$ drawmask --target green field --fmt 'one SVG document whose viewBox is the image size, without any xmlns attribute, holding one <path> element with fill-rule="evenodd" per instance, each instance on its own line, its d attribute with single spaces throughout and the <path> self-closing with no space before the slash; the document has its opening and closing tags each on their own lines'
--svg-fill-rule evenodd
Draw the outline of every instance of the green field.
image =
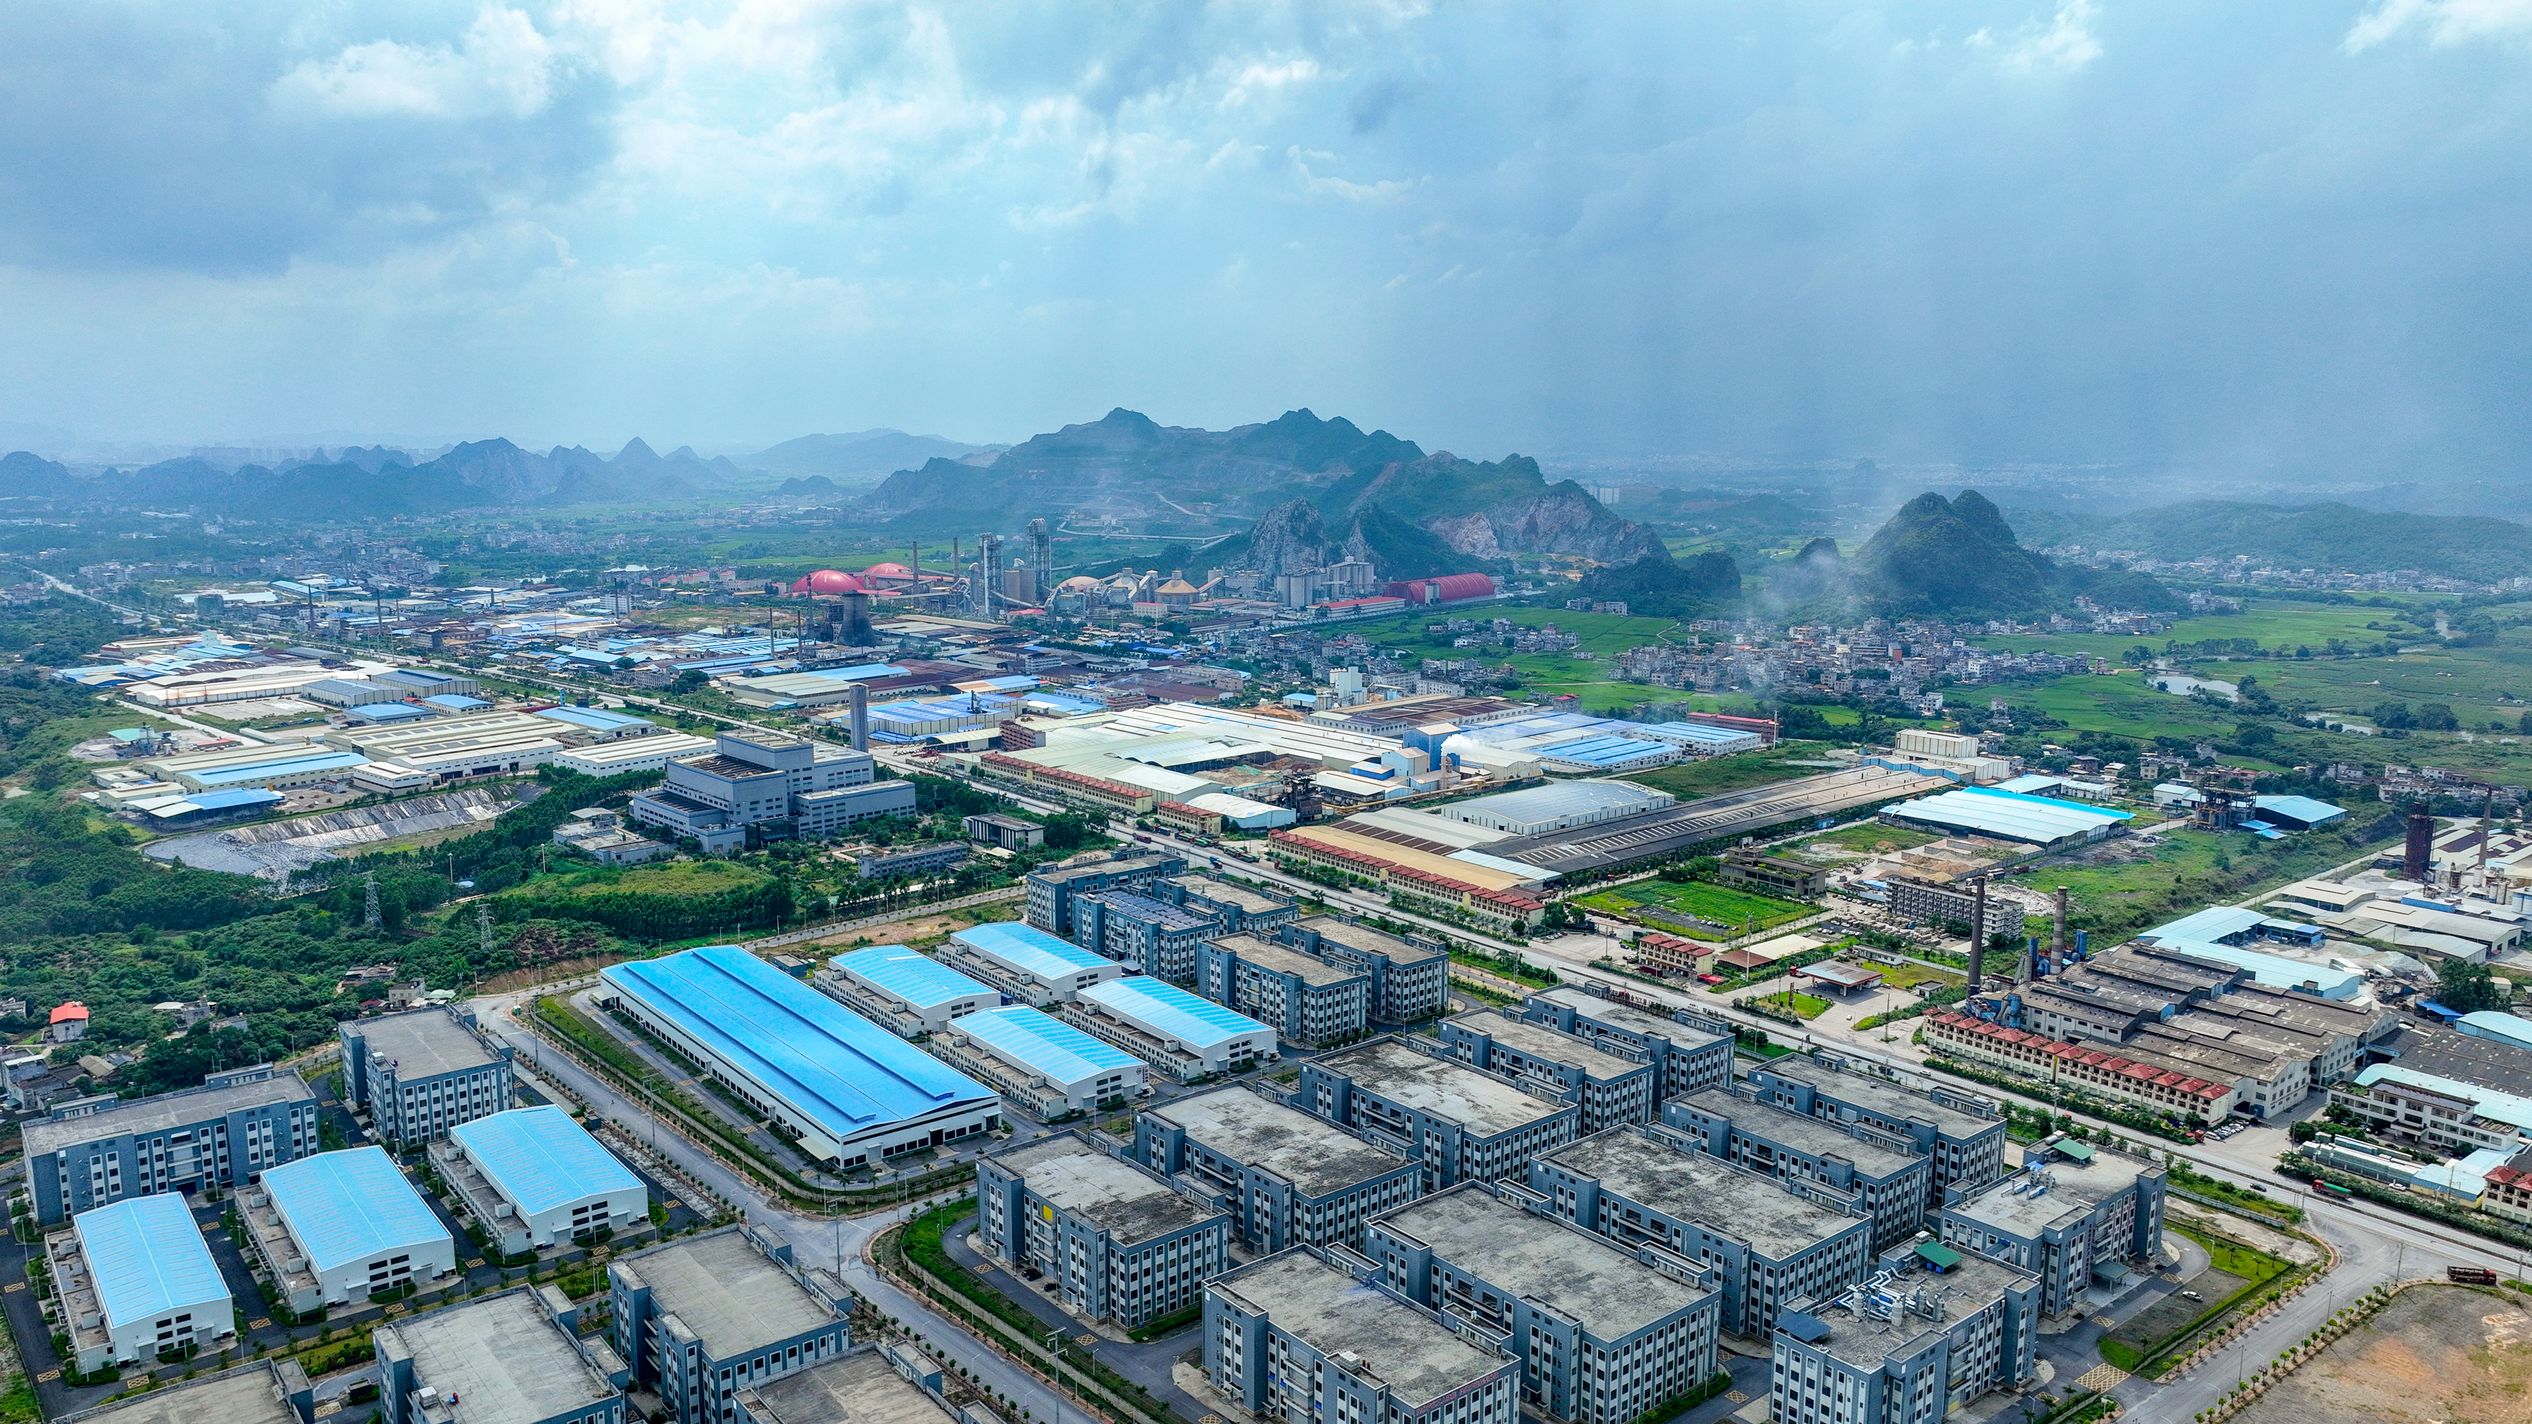
<svg viewBox="0 0 2532 1424">
<path fill-rule="evenodd" d="M 1704 759 L 1627 775 L 1627 779 L 1689 800 L 1825 772 L 1831 768 L 1797 764 L 1825 760 L 1833 749 L 1825 742 L 1787 741 L 1761 752 Z"/>
<path fill-rule="evenodd" d="M 1975 640 L 1982 646 L 2008 651 L 2046 650 L 2119 659 L 2130 649 L 2141 645 L 2159 652 L 2167 641 L 2185 645 L 2208 640 L 2250 639 L 2264 649 L 2291 652 L 2300 646 L 2322 651 L 2334 637 L 2350 645 L 2372 644 L 2390 636 L 2403 642 L 2420 635 L 2401 609 L 2258 600 L 2239 613 L 2194 616 L 2178 619 L 2167 632 L 2140 636 L 2040 633 L 1991 635 Z"/>
<path fill-rule="evenodd" d="M 2351 807 L 2359 827 L 2380 826 L 2381 834 L 2324 829 L 2269 842 L 2243 832 L 2167 831 L 2150 842 L 2119 839 L 2065 860 L 2047 862 L 2019 872 L 2012 878 L 2023 887 L 2045 895 L 2061 884 L 2070 890 L 2073 925 L 2103 939 L 2124 936 L 2203 906 L 2236 902 L 2250 892 L 2309 876 L 2359 856 L 2367 847 L 2388 841 L 2396 820 L 2378 807 Z M 2031 922 L 2036 932 L 2045 926 L 2036 915 Z"/>
<path fill-rule="evenodd" d="M 1797 856 L 1812 847 L 1829 847 L 1868 855 L 1885 850 L 1903 850 L 1931 843 L 1942 838 L 1934 833 L 1890 825 L 1875 820 L 1854 823 L 1809 837 L 1788 849 Z"/>
<path fill-rule="evenodd" d="M 2414 707 L 2436 702 L 2452 706 L 2465 729 L 2481 730 L 2494 720 L 2510 735 L 2532 700 L 2532 630 L 2508 628 L 2491 645 L 2414 648 L 2394 658 L 2289 660 L 2260 664 L 2254 671 L 2271 695 L 2291 705 L 2309 703 L 2328 711 L 2351 714 L 2362 720 L 2367 710 L 2384 701 L 2403 701 Z"/>
<path fill-rule="evenodd" d="M 1655 879 L 1640 881 L 1582 898 L 1581 905 L 1607 913 L 1633 916 L 1648 907 L 1667 910 L 1727 931 L 1740 932 L 1770 928 L 1816 913 L 1816 907 L 1706 882 L 1672 882 Z"/>
<path fill-rule="evenodd" d="M 1750 999 L 1743 1002 L 1794 1014 L 1806 1022 L 1817 1018 L 1826 1012 L 1831 1005 L 1824 999 L 1790 990 L 1782 990 Z"/>
</svg>

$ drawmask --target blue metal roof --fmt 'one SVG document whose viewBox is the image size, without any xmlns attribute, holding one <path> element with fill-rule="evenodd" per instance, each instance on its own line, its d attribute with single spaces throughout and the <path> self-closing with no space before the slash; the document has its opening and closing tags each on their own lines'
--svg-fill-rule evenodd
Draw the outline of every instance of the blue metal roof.
<svg viewBox="0 0 2532 1424">
<path fill-rule="evenodd" d="M 261 1180 L 298 1243 L 308 1252 L 311 1266 L 320 1273 L 404 1247 L 448 1238 L 448 1232 L 382 1147 L 370 1145 L 314 1155 L 265 1170 Z"/>
<path fill-rule="evenodd" d="M 1614 765 L 1648 756 L 1672 755 L 1675 749 L 1666 743 L 1636 737 L 1597 735 L 1546 745 L 1538 749 L 1541 755 L 1590 765 Z"/>
<path fill-rule="evenodd" d="M 1218 1046 L 1244 1035 L 1273 1033 L 1268 1026 L 1157 978 L 1136 975 L 1085 987 L 1079 996 L 1147 1026 L 1159 1034 L 1202 1048 Z"/>
<path fill-rule="evenodd" d="M 617 964 L 601 971 L 605 981 L 687 1032 L 739 1072 L 839 1138 L 850 1138 L 875 1125 L 913 1118 L 959 1101 L 992 1099 L 992 1092 L 736 945 L 696 948 L 650 961 Z"/>
<path fill-rule="evenodd" d="M 1138 1059 L 1032 1007 L 1018 1005 L 982 1011 L 956 1019 L 955 1027 L 1054 1081 L 1068 1083 L 1110 1072 L 1143 1066 Z"/>
<path fill-rule="evenodd" d="M 433 715 L 429 709 L 403 702 L 385 702 L 359 705 L 348 709 L 345 715 L 369 722 L 397 722 L 419 720 Z"/>
<path fill-rule="evenodd" d="M 881 945 L 837 956 L 831 964 L 861 977 L 890 994 L 918 1008 L 926 1008 L 980 994 L 1000 997 L 992 988 L 902 945 Z"/>
<path fill-rule="evenodd" d="M 557 706 L 540 710 L 533 715 L 596 731 L 614 732 L 637 726 L 653 725 L 648 719 L 621 712 L 591 707 Z"/>
<path fill-rule="evenodd" d="M 1021 922 L 1001 922 L 970 927 L 952 932 L 952 938 L 978 952 L 1031 976 L 1050 979 L 1066 977 L 1081 970 L 1111 967 L 1114 962 L 1062 939 Z"/>
<path fill-rule="evenodd" d="M 2347 814 L 2344 808 L 2312 798 L 2298 795 L 2260 795 L 2253 798 L 2255 805 L 2261 813 L 2281 815 L 2308 826 L 2320 824 L 2343 817 Z"/>
<path fill-rule="evenodd" d="M 279 776 L 330 770 L 344 770 L 364 764 L 368 759 L 364 754 L 354 751 L 327 750 L 292 756 L 282 756 L 263 761 L 215 770 L 186 773 L 190 778 L 209 788 L 235 784 L 249 784 Z"/>
<path fill-rule="evenodd" d="M 471 1156 L 493 1185 L 525 1215 L 532 1215 L 605 1194 L 645 1191 L 638 1178 L 563 1109 L 547 1104 L 503 1111 L 451 1128 L 450 1135 Z"/>
<path fill-rule="evenodd" d="M 287 800 L 281 793 L 261 788 L 234 788 L 225 790 L 196 792 L 182 799 L 195 810 L 204 811 L 232 810 L 253 806 L 277 804 Z"/>
<path fill-rule="evenodd" d="M 227 1298 L 230 1293 L 184 1198 L 177 1194 L 163 1193 L 128 1198 L 75 1216 L 73 1226 L 93 1273 L 100 1308 L 111 1326 L 151 1319 L 179 1308 Z"/>
<path fill-rule="evenodd" d="M 486 699 L 460 694 L 434 694 L 421 699 L 425 704 L 447 711 L 476 711 L 490 708 L 493 704 Z"/>
<path fill-rule="evenodd" d="M 1684 721 L 1666 721 L 1646 725 L 1644 731 L 1661 733 L 1666 738 L 1712 745 L 1732 744 L 1757 738 L 1755 731 Z"/>
</svg>

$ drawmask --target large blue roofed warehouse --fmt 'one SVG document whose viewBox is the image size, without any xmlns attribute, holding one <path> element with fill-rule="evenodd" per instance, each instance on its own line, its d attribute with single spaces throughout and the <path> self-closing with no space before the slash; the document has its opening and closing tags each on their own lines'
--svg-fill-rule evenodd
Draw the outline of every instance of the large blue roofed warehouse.
<svg viewBox="0 0 2532 1424">
<path fill-rule="evenodd" d="M 609 966 L 600 976 L 627 1013 L 675 1046 L 794 1138 L 809 1157 L 838 1166 L 875 1165 L 884 1157 L 981 1135 L 999 1120 L 999 1101 L 990 1090 L 736 945 L 700 947 L 654 960 Z"/>
</svg>

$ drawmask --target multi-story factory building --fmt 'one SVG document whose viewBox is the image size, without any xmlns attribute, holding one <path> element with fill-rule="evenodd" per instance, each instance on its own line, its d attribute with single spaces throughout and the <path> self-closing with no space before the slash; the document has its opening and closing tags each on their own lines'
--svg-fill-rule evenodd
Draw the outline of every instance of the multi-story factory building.
<svg viewBox="0 0 2532 1424">
<path fill-rule="evenodd" d="M 1576 1104 L 1580 1111 L 1579 1134 L 1590 1134 L 1618 1124 L 1650 1122 L 1653 1118 L 1655 1071 L 1650 1062 L 1605 1052 L 1567 1034 L 1493 1010 L 1478 1010 L 1443 1021 L 1439 1039 L 1445 1051 L 1460 1062 L 1536 1093 Z"/>
<path fill-rule="evenodd" d="M 577 1308 L 557 1289 L 549 1286 L 517 1288 L 467 1303 L 379 1324 L 372 1332 L 384 1424 L 624 1424 L 627 1416 L 625 1363 L 604 1339 L 579 1336 Z"/>
<path fill-rule="evenodd" d="M 791 734 L 754 730 L 724 730 L 711 753 L 669 762 L 660 788 L 633 796 L 626 810 L 632 820 L 696 842 L 706 853 L 722 854 L 760 841 L 790 839 L 824 840 L 860 821 L 914 812 L 917 803 L 911 782 L 878 779 L 872 756 Z"/>
<path fill-rule="evenodd" d="M 2018 1387 L 2035 1378 L 2040 1282 L 2028 1272 L 1928 1243 L 1863 1282 L 1780 1313 L 1774 1334 L 1769 1412 L 1775 1424 L 1912 1424 L 1941 1419 L 1990 1392 Z"/>
<path fill-rule="evenodd" d="M 1136 852 L 1076 860 L 1032 870 L 1025 878 L 1025 923 L 1045 933 L 1076 940 L 1076 896 L 1115 890 L 1139 890 L 1187 870 L 1184 858 L 1170 854 Z"/>
<path fill-rule="evenodd" d="M 1727 1092 L 1710 1091 L 1686 1095 L 1663 1105 L 1663 1125 L 1700 1150 L 1762 1174 L 1811 1185 L 1851 1199 L 1874 1223 L 1874 1249 L 1886 1250 L 1922 1229 L 1932 1176 L 1930 1160 L 1810 1116 L 1767 1106 Z"/>
<path fill-rule="evenodd" d="M 632 1383 L 659 1395 L 670 1424 L 731 1424 L 740 1418 L 737 1395 L 844 1356 L 850 1345 L 851 1295 L 841 1282 L 824 1271 L 797 1269 L 788 1244 L 748 1228 L 734 1226 L 620 1256 L 608 1263 L 611 1344 L 628 1369 Z"/>
<path fill-rule="evenodd" d="M 978 1162 L 979 1236 L 989 1254 L 1015 1269 L 1042 1273 L 1054 1282 L 1066 1304 L 1093 1318 L 1111 1319 L 1129 1329 L 1186 1309 L 1197 1302 L 1205 1280 L 1221 1271 L 1229 1259 L 1230 1217 L 1177 1192 L 1168 1179 L 1100 1148 L 1079 1134 L 1063 1134 L 988 1155 Z"/>
<path fill-rule="evenodd" d="M 1950 1103 L 1859 1074 L 1841 1071 L 1795 1054 L 1756 1066 L 1736 1089 L 1758 1101 L 1848 1127 L 1865 1129 L 1908 1143 L 1931 1162 L 1928 1212 L 1939 1210 L 1950 1188 L 1976 1191 L 2003 1176 L 2007 1126 L 2001 1117 Z"/>
<path fill-rule="evenodd" d="M 1197 992 L 1246 1016 L 1270 1025 L 1285 1042 L 1314 1047 L 1350 1041 L 1369 1031 L 1370 981 L 1365 973 L 1333 964 L 1247 932 L 1218 936 L 1198 946 Z"/>
<path fill-rule="evenodd" d="M 480 1034 L 470 1017 L 448 1008 L 429 1008 L 344 1023 L 338 1030 L 343 1047 L 346 1094 L 353 1106 L 368 1110 L 377 1136 L 400 1147 L 444 1135 L 452 1127 L 506 1109 L 513 1090 L 511 1052 Z"/>
<path fill-rule="evenodd" d="M 1528 1186 L 1547 1200 L 1555 1214 L 1629 1247 L 1655 1245 L 1719 1273 L 1724 1331 L 1762 1339 L 1787 1304 L 1832 1292 L 1864 1277 L 1871 1261 L 1871 1222 L 1786 1190 L 1781 1183 L 1673 1143 L 1651 1129 L 1630 1127 L 1597 1134 L 1533 1161 Z"/>
<path fill-rule="evenodd" d="M 1196 983 L 1198 951 L 1205 938 L 1222 930 L 1216 917 L 1135 891 L 1114 889 L 1072 896 L 1073 939 L 1136 972 L 1184 987 Z"/>
<path fill-rule="evenodd" d="M 1523 1402 L 1555 1418 L 1581 1424 L 1627 1424 L 1702 1383 L 1717 1370 L 1720 1297 L 1709 1281 L 1670 1275 L 1598 1235 L 1500 1199 L 1490 1184 L 1466 1183 L 1381 1216 L 1367 1227 L 1364 1254 L 1382 1266 L 1389 1285 L 1421 1304 L 1474 1325 L 1520 1359 Z"/>
<path fill-rule="evenodd" d="M 1381 1038 L 1304 1063 L 1292 1100 L 1298 1106 L 1423 1163 L 1428 1189 L 1465 1181 L 1519 1177 L 1532 1157 L 1575 1139 L 1581 1112 L 1577 1106 L 1546 1101 L 1466 1066 L 1424 1052 L 1397 1038 Z"/>
<path fill-rule="evenodd" d="M 1654 1068 L 1656 1101 L 1684 1093 L 1723 1086 L 1731 1077 L 1734 1040 L 1728 1031 L 1702 1028 L 1568 987 L 1557 987 L 1528 996 L 1518 1012 L 1521 1018 L 1576 1037 L 1605 1052 L 1649 1062 Z"/>
<path fill-rule="evenodd" d="M 1243 933 L 1271 938 L 1280 927 L 1297 919 L 1301 911 L 1294 901 L 1213 876 L 1190 874 L 1169 877 L 1152 884 L 1145 892 L 1216 919 L 1223 933 Z"/>
<path fill-rule="evenodd" d="M 2166 1207 L 2166 1170 L 2161 1166 L 2063 1138 L 2025 1148 L 2021 1171 L 1974 1194 L 1963 1193 L 1940 1213 L 1940 1233 L 1944 1244 L 2006 1263 L 2039 1276 L 2041 1313 L 2052 1317 L 2081 1307 L 2095 1279 L 2121 1280 L 2132 1266 L 2150 1268 L 2161 1259 Z"/>
<path fill-rule="evenodd" d="M 1353 1136 L 1332 1125 L 1247 1088 L 1228 1087 L 1155 1106 L 1138 1115 L 1135 1154 L 1147 1166 L 1197 1190 L 1216 1194 L 1229 1205 L 1238 1236 L 1252 1249 L 1270 1254 L 1297 1245 L 1357 1245 L 1366 1219 L 1414 1199 L 1423 1188 L 1420 1162 Z"/>
<path fill-rule="evenodd" d="M 78 1214 L 128 1197 L 242 1184 L 265 1170 L 316 1151 L 318 1110 L 313 1092 L 297 1077 L 266 1064 L 209 1075 L 202 1087 L 130 1101 L 98 1097 L 62 1105 L 53 1115 L 22 1127 L 23 1156 L 38 1223 L 51 1227 Z"/>
<path fill-rule="evenodd" d="M 1212 1387 L 1258 1419 L 1326 1421 L 1330 1424 L 1517 1424 L 1520 1414 L 1519 1363 L 1504 1353 L 1482 1348 L 1392 1290 L 1331 1264 L 1305 1247 L 1261 1259 L 1217 1278 L 1206 1286 L 1203 1329 L 1204 1366 Z"/>
<path fill-rule="evenodd" d="M 1329 916 L 1312 916 L 1285 923 L 1276 931 L 1282 942 L 1334 964 L 1364 973 L 1370 981 L 1371 1017 L 1377 1023 L 1396 1025 L 1418 1023 L 1439 1016 L 1447 1007 L 1448 957 L 1442 950 Z"/>
</svg>

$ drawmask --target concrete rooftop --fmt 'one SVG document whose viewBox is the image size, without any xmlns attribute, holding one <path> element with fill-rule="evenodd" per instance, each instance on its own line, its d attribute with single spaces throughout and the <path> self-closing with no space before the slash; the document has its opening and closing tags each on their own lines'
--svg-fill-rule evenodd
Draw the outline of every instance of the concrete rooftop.
<svg viewBox="0 0 2532 1424">
<path fill-rule="evenodd" d="M 534 1424 L 584 1409 L 618 1393 L 581 1354 L 529 1291 L 519 1290 L 395 1321 L 379 1327 L 413 1358 L 417 1380 L 461 1401 L 468 1424 Z"/>
<path fill-rule="evenodd" d="M 1457 1123 L 1488 1137 L 1529 1124 L 1563 1110 L 1459 1062 L 1431 1056 L 1397 1039 L 1380 1039 L 1331 1054 L 1317 1061 L 1327 1071 L 1349 1077 L 1358 1088 L 1383 1098 Z"/>
<path fill-rule="evenodd" d="M 1162 1178 L 1067 1134 L 996 1155 L 993 1161 L 1023 1178 L 1030 1192 L 1109 1231 L 1120 1243 L 1138 1243 L 1190 1227 L 1221 1215 L 1181 1195 Z"/>
<path fill-rule="evenodd" d="M 406 1081 L 487 1065 L 495 1060 L 477 1036 L 444 1010 L 432 1008 L 350 1022 L 347 1027 L 366 1042 L 373 1056 L 395 1060 L 399 1078 Z"/>
<path fill-rule="evenodd" d="M 1306 984 L 1319 985 L 1367 979 L 1361 971 L 1338 966 L 1253 934 L 1243 932 L 1214 938 L 1211 942 L 1231 950 L 1245 963 L 1275 972 L 1292 974 Z"/>
<path fill-rule="evenodd" d="M 828 1307 L 761 1252 L 739 1231 L 733 1229 L 676 1242 L 618 1259 L 652 1287 L 655 1304 L 664 1313 L 678 1315 L 713 1357 L 728 1360 L 811 1330 L 833 1319 Z"/>
<path fill-rule="evenodd" d="M 1836 1156 L 1851 1162 L 1860 1172 L 1879 1178 L 1908 1170 L 1926 1159 L 1853 1137 L 1832 1123 L 1804 1114 L 1746 1100 L 1718 1089 L 1679 1095 L 1671 1100 L 1732 1120 L 1738 1130 L 1812 1156 Z"/>
<path fill-rule="evenodd" d="M 1673 1147 L 1655 1136 L 1619 1128 L 1579 1140 L 1540 1159 L 1600 1182 L 1605 1189 L 1672 1218 L 1697 1222 L 1771 1259 L 1782 1260 L 1858 1226 L 1869 1226 L 1866 1218 L 1850 1217 L 1790 1193 L 1774 1182 L 1704 1154 Z"/>
<path fill-rule="evenodd" d="M 1817 1299 L 1794 1307 L 1821 1320 L 1832 1332 L 1820 1347 L 1836 1359 L 1862 1370 L 1877 1369 L 1891 1357 L 1910 1355 L 1927 1336 L 1945 1331 L 1954 1322 L 1991 1306 L 2010 1290 L 2036 1284 L 2036 1276 L 1971 1253 L 1962 1253 L 1961 1264 L 1944 1273 L 1918 1269 L 1897 1278 L 1890 1286 L 1891 1292 L 1904 1298 L 1917 1291 L 1945 1312 L 1940 1320 L 1903 1310 L 1895 1320 L 1884 1321 L 1834 1303 L 1840 1295 Z"/>
<path fill-rule="evenodd" d="M 1245 1088 L 1230 1086 L 1146 1109 L 1146 1115 L 1183 1129 L 1189 1138 L 1217 1152 L 1285 1179 L 1306 1195 L 1322 1196 L 1400 1169 L 1409 1159 L 1355 1137 L 1330 1123 Z"/>
<path fill-rule="evenodd" d="M 1489 1036 L 1499 1043 L 1524 1054 L 1580 1069 L 1589 1081 L 1604 1082 L 1646 1071 L 1648 1065 L 1595 1048 L 1579 1039 L 1538 1024 L 1524 1022 L 1492 1008 L 1460 1014 L 1446 1021 Z"/>
<path fill-rule="evenodd" d="M 2026 1177 L 2020 1173 L 2009 1175 L 1953 1209 L 1970 1218 L 2016 1236 L 2029 1237 L 2070 1216 L 2087 1213 L 2103 1201 L 2134 1185 L 2144 1169 L 2144 1165 L 2104 1150 L 2087 1164 L 2025 1147 L 2023 1164 L 2045 1163 L 2052 1183 L 2043 1195 L 2015 1194 L 2012 1188 Z"/>
<path fill-rule="evenodd" d="M 157 1390 L 129 1402 L 110 1404 L 97 1410 L 69 1416 L 83 1424 L 300 1424 L 296 1414 L 283 1400 L 272 1367 L 261 1364 L 229 1374 Z"/>
<path fill-rule="evenodd" d="M 821 1366 L 796 1373 L 749 1391 L 754 1410 L 773 1424 L 946 1424 L 950 1416 L 917 1387 L 903 1379 L 877 1350 L 869 1348 Z"/>
<path fill-rule="evenodd" d="M 1511 1362 L 1476 1349 L 1421 1310 L 1320 1261 L 1306 1251 L 1294 1250 L 1271 1256 L 1216 1279 L 1211 1285 L 1265 1313 L 1276 1327 L 1302 1339 L 1326 1355 L 1349 1351 L 1361 1361 L 1355 1372 L 1381 1380 L 1407 1403 L 1419 1404 L 1483 1378 Z"/>
<path fill-rule="evenodd" d="M 1602 1340 L 1617 1340 L 1693 1305 L 1714 1294 L 1666 1275 L 1593 1234 L 1506 1203 L 1471 1183 L 1419 1200 L 1379 1218 L 1378 1228 L 1411 1237 L 1432 1248 L 1437 1257 L 1505 1292 L 1544 1305 L 1573 1318 Z"/>
</svg>

